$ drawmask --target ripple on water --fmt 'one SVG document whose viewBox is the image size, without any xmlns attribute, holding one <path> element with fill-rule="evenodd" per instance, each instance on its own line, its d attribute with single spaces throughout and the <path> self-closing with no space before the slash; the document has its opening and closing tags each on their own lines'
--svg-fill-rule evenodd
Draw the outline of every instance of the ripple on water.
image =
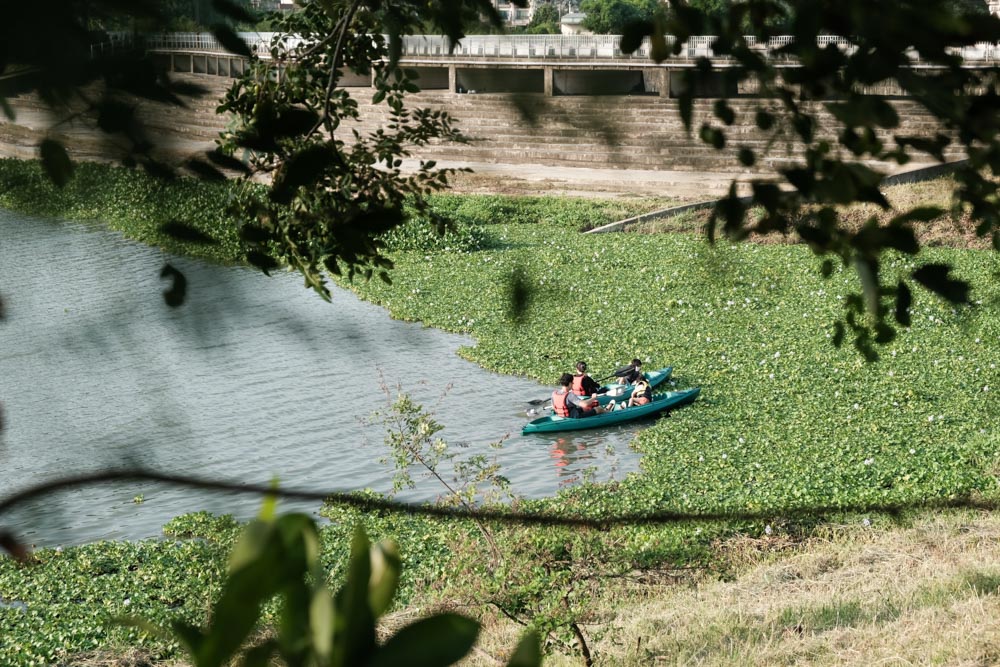
<svg viewBox="0 0 1000 667">
<path fill-rule="evenodd" d="M 263 484 L 276 477 L 288 487 L 318 490 L 391 489 L 391 470 L 380 464 L 382 430 L 361 422 L 385 401 L 379 382 L 402 386 L 417 402 L 434 407 L 435 418 L 447 427 L 440 435 L 469 454 L 494 452 L 488 445 L 510 434 L 497 456 L 516 493 L 531 497 L 548 496 L 593 474 L 596 481 L 622 477 L 637 468 L 639 457 L 627 444 L 638 427 L 546 436 L 520 436 L 526 399 L 544 395 L 546 389 L 529 380 L 490 373 L 456 356 L 458 346 L 474 344 L 470 339 L 391 319 L 385 311 L 338 289 L 331 306 L 303 288 L 295 274 L 268 277 L 244 268 L 214 266 L 180 258 L 169 258 L 189 279 L 189 299 L 176 311 L 164 306 L 159 273 L 165 254 L 124 240 L 115 234 L 78 225 L 49 223 L 0 213 L 0 286 L 9 317 L 0 324 L 0 390 L 7 426 L 0 442 L 0 495 L 45 479 L 117 465 L 143 464 L 158 470 Z M 254 498 L 150 485 L 130 484 L 67 490 L 17 510 L 1 522 L 37 545 L 71 544 L 102 539 L 131 539 L 159 535 L 162 524 L 181 513 L 203 509 L 251 517 L 260 501 Z M 428 481 L 401 496 L 408 500 L 431 500 L 441 492 Z M 510 410 L 497 409 L 498 397 L 510 397 Z M 284 506 L 311 511 L 315 503 L 291 503 Z M 141 492 L 144 503 L 131 502 Z"/>
</svg>

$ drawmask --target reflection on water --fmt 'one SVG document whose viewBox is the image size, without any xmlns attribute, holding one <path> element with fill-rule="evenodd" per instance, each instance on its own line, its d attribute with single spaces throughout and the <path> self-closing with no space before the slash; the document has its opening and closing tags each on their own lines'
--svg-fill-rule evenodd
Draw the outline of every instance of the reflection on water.
<svg viewBox="0 0 1000 667">
<path fill-rule="evenodd" d="M 46 479 L 113 466 L 140 465 L 168 473 L 189 473 L 241 483 L 265 484 L 276 476 L 284 486 L 319 491 L 392 490 L 392 470 L 382 464 L 384 430 L 362 423 L 372 411 L 386 405 L 379 374 L 434 411 L 434 418 L 446 427 L 441 436 L 464 455 L 495 454 L 515 493 L 536 498 L 589 478 L 602 482 L 638 469 L 639 457 L 627 444 L 638 427 L 605 429 L 562 436 L 521 436 L 527 400 L 547 393 L 536 382 L 489 373 L 455 355 L 457 348 L 475 341 L 392 319 L 383 310 L 338 289 L 332 306 L 321 301 L 290 273 L 269 278 L 244 268 L 211 266 L 178 258 L 170 259 L 189 279 L 189 299 L 176 311 L 164 306 L 159 272 L 166 258 L 159 251 L 124 241 L 116 235 L 79 226 L 27 220 L 0 212 L 0 290 L 8 316 L 0 325 L 0 393 L 5 419 L 0 441 L 0 496 Z M 154 536 L 171 516 L 201 509 L 252 517 L 259 499 L 146 484 L 122 484 L 64 490 L 0 518 L 0 525 L 16 529 L 27 541 L 40 545 Z M 431 500 L 442 491 L 423 481 L 405 500 Z M 511 410 L 496 410 L 497 396 L 510 397 Z M 289 503 L 284 507 L 314 511 L 314 503 Z M 500 451 L 489 446 L 510 434 Z"/>
</svg>

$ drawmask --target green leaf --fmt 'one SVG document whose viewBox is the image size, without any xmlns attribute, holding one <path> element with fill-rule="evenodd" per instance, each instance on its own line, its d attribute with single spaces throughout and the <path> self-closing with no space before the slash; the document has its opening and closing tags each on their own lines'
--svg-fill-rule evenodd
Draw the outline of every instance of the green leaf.
<svg viewBox="0 0 1000 667">
<path fill-rule="evenodd" d="M 276 643 L 272 640 L 268 640 L 246 651 L 242 661 L 242 667 L 270 667 L 272 664 L 272 658 L 278 647 Z"/>
<path fill-rule="evenodd" d="M 870 314 L 877 316 L 879 309 L 879 290 L 878 267 L 877 263 L 865 258 L 857 258 L 855 261 L 855 267 L 861 283 L 865 306 Z"/>
<path fill-rule="evenodd" d="M 253 55 L 249 47 L 243 39 L 233 31 L 230 27 L 223 24 L 217 24 L 212 26 L 211 31 L 213 35 L 226 50 L 234 54 L 243 56 L 249 58 Z"/>
<path fill-rule="evenodd" d="M 248 523 L 239 540 L 231 552 L 229 562 L 229 571 L 234 572 L 248 566 L 257 560 L 265 551 L 274 532 L 273 522 L 257 520 Z"/>
<path fill-rule="evenodd" d="M 391 541 L 383 541 L 371 547 L 371 574 L 369 588 L 369 603 L 373 616 L 377 618 L 387 611 L 391 604 L 398 586 L 401 568 L 401 561 L 397 545 Z"/>
<path fill-rule="evenodd" d="M 171 623 L 171 627 L 174 635 L 187 650 L 192 657 L 196 657 L 200 655 L 205 638 L 200 629 L 192 625 L 180 620 L 176 620 Z M 202 663 L 198 662 L 197 667 L 202 667 Z"/>
<path fill-rule="evenodd" d="M 652 21 L 637 21 L 629 23 L 624 27 L 619 45 L 619 50 L 626 54 L 632 54 L 640 47 L 644 38 L 653 33 L 654 27 Z"/>
<path fill-rule="evenodd" d="M 332 595 L 325 587 L 319 586 L 313 592 L 313 596 L 309 608 L 309 622 L 313 647 L 322 664 L 327 664 L 333 648 L 334 622 L 334 605 Z"/>
<path fill-rule="evenodd" d="M 72 176 L 74 167 L 65 149 L 60 142 L 50 139 L 46 139 L 41 142 L 39 149 L 43 168 L 50 179 L 59 187 L 65 186 Z"/>
<path fill-rule="evenodd" d="M 540 638 L 536 631 L 528 631 L 523 635 L 510 659 L 507 663 L 506 667 L 541 667 L 542 663 L 542 655 L 540 643 Z"/>
<path fill-rule="evenodd" d="M 468 654 L 477 639 L 480 627 L 477 622 L 456 614 L 447 613 L 420 620 L 401 629 L 387 641 L 375 655 L 370 663 L 370 667 L 392 667 L 405 664 L 409 667 L 444 667 L 453 664 Z"/>
<path fill-rule="evenodd" d="M 180 306 L 184 303 L 186 296 L 187 281 L 185 276 L 178 270 L 168 263 L 162 268 L 160 278 L 169 278 L 171 281 L 171 285 L 163 294 L 166 304 L 173 309 Z"/>
<path fill-rule="evenodd" d="M 371 571 L 370 543 L 361 525 L 355 528 L 348 565 L 347 580 L 337 595 L 336 602 L 337 631 L 334 640 L 332 663 L 336 665 L 347 665 L 366 664 L 376 647 L 375 621 L 369 602 L 369 583 Z"/>
<path fill-rule="evenodd" d="M 328 144 L 311 145 L 303 150 L 292 155 L 284 164 L 274 179 L 269 195 L 270 199 L 277 203 L 286 205 L 291 202 L 299 188 L 315 182 L 332 165 L 338 163 L 339 157 L 334 147 Z"/>
</svg>

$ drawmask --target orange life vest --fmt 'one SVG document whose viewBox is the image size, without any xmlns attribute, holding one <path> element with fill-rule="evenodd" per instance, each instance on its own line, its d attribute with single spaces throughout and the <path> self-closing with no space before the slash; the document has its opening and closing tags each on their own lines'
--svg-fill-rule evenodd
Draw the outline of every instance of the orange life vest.
<svg viewBox="0 0 1000 667">
<path fill-rule="evenodd" d="M 557 415 L 564 417 L 569 417 L 569 407 L 567 403 L 567 398 L 568 392 L 557 390 L 552 393 L 552 400 L 553 412 Z"/>
<path fill-rule="evenodd" d="M 572 391 L 579 396 L 585 395 L 585 391 L 583 387 L 583 381 L 586 376 L 583 374 L 578 374 L 573 376 Z"/>
</svg>

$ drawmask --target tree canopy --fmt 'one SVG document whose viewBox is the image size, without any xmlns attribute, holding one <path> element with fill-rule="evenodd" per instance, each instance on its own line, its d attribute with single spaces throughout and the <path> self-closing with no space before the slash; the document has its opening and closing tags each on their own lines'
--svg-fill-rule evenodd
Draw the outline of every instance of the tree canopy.
<svg viewBox="0 0 1000 667">
<path fill-rule="evenodd" d="M 586 14 L 583 25 L 587 30 L 597 34 L 622 34 L 628 25 L 638 22 L 652 20 L 658 9 L 659 4 L 658 0 L 582 0 L 580 8 L 582 12 Z"/>
</svg>

